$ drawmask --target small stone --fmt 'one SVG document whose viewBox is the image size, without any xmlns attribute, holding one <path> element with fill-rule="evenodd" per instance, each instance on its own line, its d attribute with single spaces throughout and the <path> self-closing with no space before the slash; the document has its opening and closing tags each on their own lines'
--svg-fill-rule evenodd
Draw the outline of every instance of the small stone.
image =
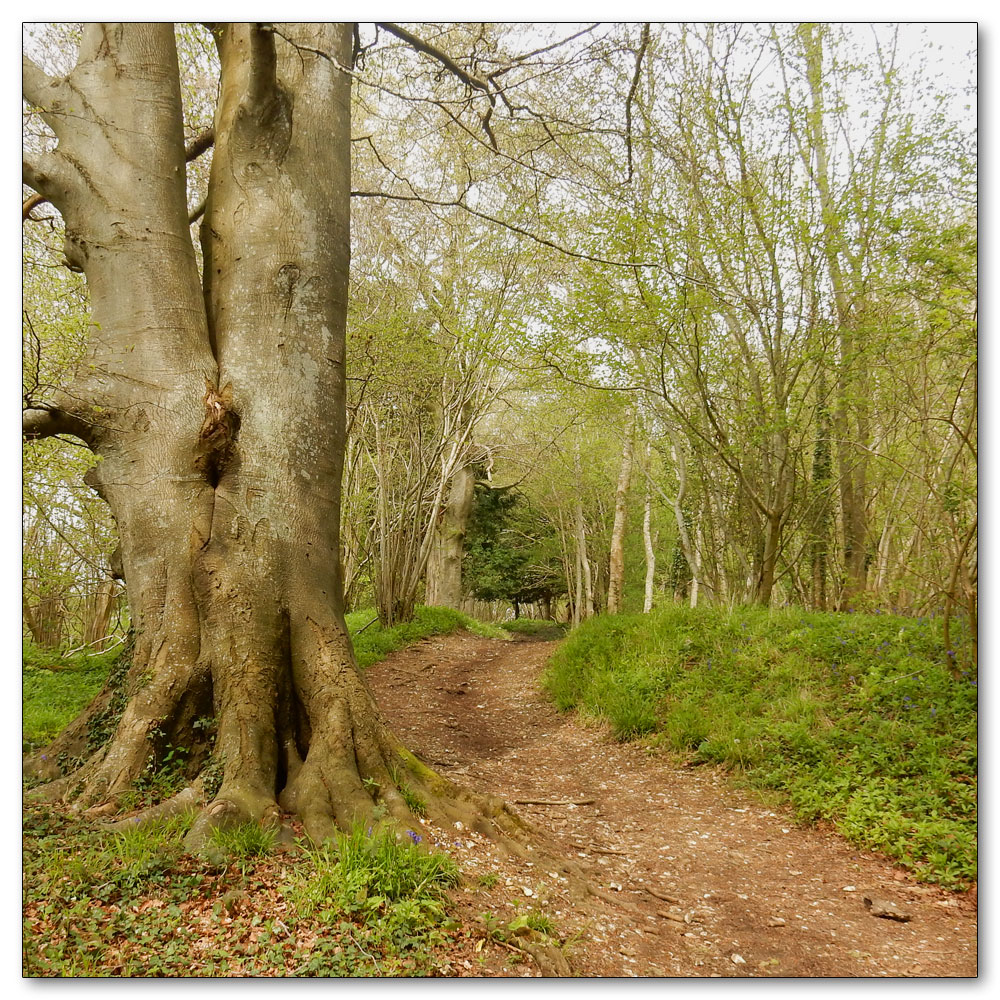
<svg viewBox="0 0 1000 1000">
<path fill-rule="evenodd" d="M 735 953 L 731 957 L 732 963 L 737 965 L 746 964 L 746 960 L 740 955 Z"/>
<path fill-rule="evenodd" d="M 912 918 L 912 914 L 902 910 L 892 901 L 868 897 L 864 897 L 863 901 L 865 906 L 873 916 L 894 920 L 900 922 L 909 922 Z"/>
<path fill-rule="evenodd" d="M 533 897 L 534 893 L 533 890 L 527 887 L 522 887 L 523 894 L 527 897 Z"/>
<path fill-rule="evenodd" d="M 786 922 L 784 918 L 778 917 L 771 917 L 767 923 L 769 927 L 780 927 L 785 926 Z"/>
<path fill-rule="evenodd" d="M 856 887 L 853 885 L 843 886 L 842 891 L 848 892 L 852 892 L 856 891 Z"/>
</svg>

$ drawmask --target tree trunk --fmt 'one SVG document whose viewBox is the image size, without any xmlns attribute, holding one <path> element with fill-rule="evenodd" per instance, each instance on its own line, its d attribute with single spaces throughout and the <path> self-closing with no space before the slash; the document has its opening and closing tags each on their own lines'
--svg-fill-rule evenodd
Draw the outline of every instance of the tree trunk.
<svg viewBox="0 0 1000 1000">
<path fill-rule="evenodd" d="M 627 515 L 627 503 L 631 472 L 635 426 L 634 418 L 630 418 L 623 448 L 615 499 L 615 511 L 610 549 L 607 609 L 610 614 L 619 613 L 623 608 L 624 568 L 624 543 Z"/>
<path fill-rule="evenodd" d="M 822 250 L 832 287 L 836 312 L 840 356 L 836 384 L 837 399 L 833 420 L 836 439 L 845 577 L 839 601 L 839 610 L 846 610 L 854 595 L 866 588 L 866 548 L 868 536 L 867 487 L 867 464 L 868 424 L 862 373 L 855 338 L 855 314 L 841 259 L 845 240 L 832 185 L 824 125 L 822 28 L 803 23 L 798 29 L 804 50 L 811 98 L 810 139 L 816 165 L 806 164 L 812 171 L 819 195 L 823 222 Z"/>
<path fill-rule="evenodd" d="M 87 477 L 116 517 L 136 640 L 125 705 L 110 740 L 49 791 L 76 798 L 77 806 L 110 809 L 166 742 L 191 748 L 199 741 L 194 719 L 215 714 L 214 758 L 222 767 L 221 788 L 193 826 L 188 844 L 203 847 L 213 826 L 249 820 L 274 822 L 282 809 L 299 814 L 314 839 L 371 816 L 375 794 L 394 818 L 411 816 L 396 784 L 403 780 L 427 794 L 432 813 L 455 815 L 453 789 L 408 754 L 389 733 L 357 668 L 343 618 L 338 533 L 345 423 L 344 356 L 349 250 L 350 132 L 351 25 L 235 25 L 216 28 L 222 70 L 210 184 L 203 226 L 204 296 L 188 231 L 180 90 L 172 30 L 167 24 L 86 25 L 79 62 L 68 80 L 50 80 L 29 63 L 25 70 L 25 96 L 45 113 L 60 139 L 57 151 L 26 167 L 26 178 L 60 208 L 67 225 L 67 253 L 86 273 L 94 319 L 87 374 L 52 406 L 28 411 L 24 424 L 29 438 L 71 430 L 102 458 Z M 63 106 L 87 112 L 61 116 Z"/>
<path fill-rule="evenodd" d="M 587 549 L 586 524 L 581 496 L 582 488 L 582 475 L 579 444 L 577 442 L 574 459 L 578 489 L 575 507 L 575 527 L 578 574 L 577 594 L 578 598 L 577 623 L 595 615 L 593 578 Z"/>
<path fill-rule="evenodd" d="M 780 548 L 782 521 L 780 515 L 771 515 L 765 521 L 765 532 L 760 571 L 756 588 L 756 602 L 766 605 L 770 604 L 775 577 L 778 555 Z"/>
<path fill-rule="evenodd" d="M 114 579 L 108 578 L 101 581 L 93 600 L 93 611 L 87 623 L 83 639 L 85 645 L 97 647 L 101 640 L 107 636 L 112 613 L 117 595 L 117 587 Z"/>
<path fill-rule="evenodd" d="M 22 594 L 22 607 L 23 617 L 36 645 L 44 649 L 58 650 L 61 646 L 66 612 L 64 600 L 60 595 L 51 595 L 42 597 L 35 606 L 31 606 Z"/>
<path fill-rule="evenodd" d="M 652 610 L 653 604 L 656 561 L 654 544 L 651 532 L 651 494 L 647 485 L 644 499 L 643 516 L 643 536 L 646 567 L 644 590 L 644 597 L 643 612 L 647 613 Z"/>
<path fill-rule="evenodd" d="M 576 533 L 578 568 L 578 583 L 577 592 L 579 599 L 579 621 L 594 616 L 594 594 L 591 569 L 587 550 L 586 525 L 581 501 L 577 498 L 576 507 Z"/>
<path fill-rule="evenodd" d="M 462 565 L 465 538 L 474 500 L 476 473 L 470 464 L 456 470 L 451 479 L 448 498 L 428 560 L 425 604 L 460 609 L 462 598 Z"/>
</svg>

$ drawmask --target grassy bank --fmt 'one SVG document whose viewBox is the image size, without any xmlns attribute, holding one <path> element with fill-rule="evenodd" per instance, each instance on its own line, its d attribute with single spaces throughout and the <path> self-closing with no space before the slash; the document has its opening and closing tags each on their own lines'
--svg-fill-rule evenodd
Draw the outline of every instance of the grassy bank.
<svg viewBox="0 0 1000 1000">
<path fill-rule="evenodd" d="M 346 619 L 359 666 L 364 669 L 385 658 L 394 651 L 433 635 L 449 634 L 460 629 L 465 629 L 476 634 L 492 638 L 509 638 L 509 634 L 498 626 L 476 620 L 450 608 L 417 606 L 413 621 L 396 625 L 388 629 L 382 628 L 373 609 L 363 609 L 347 615 Z"/>
<path fill-rule="evenodd" d="M 792 610 L 687 608 L 669 607 L 647 615 L 597 617 L 576 630 L 556 652 L 546 676 L 546 686 L 561 710 L 577 708 L 608 719 L 619 739 L 646 737 L 697 762 L 723 765 L 755 788 L 780 792 L 789 799 L 801 821 L 829 820 L 849 841 L 894 857 L 926 880 L 957 887 L 976 879 L 977 674 L 967 659 L 967 640 L 944 648 L 939 621 L 876 614 L 818 614 Z"/>
<path fill-rule="evenodd" d="M 96 655 L 81 653 L 66 657 L 28 645 L 23 649 L 22 688 L 23 712 L 22 716 L 23 752 L 28 753 L 50 742 L 99 691 L 121 652 L 121 647 Z"/>
</svg>

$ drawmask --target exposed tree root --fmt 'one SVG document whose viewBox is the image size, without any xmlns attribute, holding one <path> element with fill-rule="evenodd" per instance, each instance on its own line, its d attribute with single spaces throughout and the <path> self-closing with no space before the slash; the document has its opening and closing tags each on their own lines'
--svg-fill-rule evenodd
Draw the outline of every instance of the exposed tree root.
<svg viewBox="0 0 1000 1000">
<path fill-rule="evenodd" d="M 106 824 L 106 830 L 115 831 L 138 827 L 198 810 L 205 804 L 204 784 L 200 776 L 195 782 L 173 796 L 134 814 Z"/>
</svg>

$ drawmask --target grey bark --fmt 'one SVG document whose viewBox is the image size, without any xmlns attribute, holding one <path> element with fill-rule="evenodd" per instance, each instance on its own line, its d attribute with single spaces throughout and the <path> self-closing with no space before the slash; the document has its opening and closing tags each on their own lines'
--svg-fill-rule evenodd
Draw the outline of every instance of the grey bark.
<svg viewBox="0 0 1000 1000">
<path fill-rule="evenodd" d="M 464 465 L 456 470 L 451 479 L 447 500 L 437 528 L 433 546 L 428 559 L 425 604 L 460 609 L 462 602 L 462 565 L 465 539 L 474 501 L 475 469 L 470 465 Z"/>
<path fill-rule="evenodd" d="M 195 825 L 188 843 L 199 847 L 214 824 L 275 818 L 279 807 L 299 813 L 315 838 L 372 813 L 372 786 L 393 816 L 410 815 L 391 777 L 397 764 L 417 787 L 439 790 L 444 784 L 402 749 L 386 730 L 356 666 L 343 619 L 338 532 L 345 422 L 344 357 L 349 251 L 351 25 L 224 25 L 215 29 L 222 64 L 213 163 L 202 230 L 204 289 L 189 234 L 179 79 L 172 28 L 161 24 L 86 25 L 79 61 L 66 80 L 50 79 L 26 62 L 25 95 L 57 132 L 58 149 L 25 164 L 25 177 L 61 211 L 66 224 L 68 257 L 86 273 L 93 316 L 88 362 L 76 384 L 26 415 L 26 434 L 35 437 L 72 427 L 101 458 L 87 478 L 115 515 L 136 639 L 126 706 L 111 740 L 53 788 L 84 806 L 110 807 L 145 767 L 162 733 L 171 739 L 199 714 L 214 711 L 217 723 L 214 752 L 223 765 L 222 787 Z"/>
<path fill-rule="evenodd" d="M 615 497 L 615 512 L 610 546 L 609 577 L 607 608 L 610 614 L 618 613 L 622 610 L 625 566 L 624 557 L 624 542 L 627 514 L 627 502 L 631 473 L 635 428 L 635 418 L 630 416 L 624 443 Z"/>
</svg>

